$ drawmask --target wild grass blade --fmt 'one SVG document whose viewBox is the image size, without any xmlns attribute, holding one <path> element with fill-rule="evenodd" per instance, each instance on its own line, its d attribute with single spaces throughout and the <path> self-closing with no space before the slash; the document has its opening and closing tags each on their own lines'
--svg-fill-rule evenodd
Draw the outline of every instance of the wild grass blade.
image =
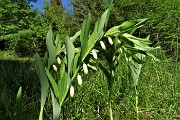
<svg viewBox="0 0 180 120">
<path fill-rule="evenodd" d="M 23 109 L 22 98 L 22 87 L 20 87 L 17 94 L 16 99 L 16 119 L 18 120 L 22 120 L 22 113 Z"/>
</svg>

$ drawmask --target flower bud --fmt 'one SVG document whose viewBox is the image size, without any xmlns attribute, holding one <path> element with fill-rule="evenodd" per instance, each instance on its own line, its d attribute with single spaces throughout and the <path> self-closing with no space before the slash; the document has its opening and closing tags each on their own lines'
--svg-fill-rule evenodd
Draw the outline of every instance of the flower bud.
<svg viewBox="0 0 180 120">
<path fill-rule="evenodd" d="M 57 59 L 58 64 L 61 64 L 61 61 L 59 57 Z"/>
<path fill-rule="evenodd" d="M 97 54 L 95 50 L 92 50 L 92 54 L 95 59 L 98 59 Z"/>
<path fill-rule="evenodd" d="M 65 56 L 67 53 L 68 52 L 64 52 Z"/>
<path fill-rule="evenodd" d="M 103 41 L 100 41 L 100 42 L 102 49 L 104 49 L 105 51 L 106 47 Z"/>
<path fill-rule="evenodd" d="M 70 88 L 70 96 L 73 97 L 74 95 L 74 87 L 72 85 Z"/>
<path fill-rule="evenodd" d="M 58 72 L 57 71 L 57 68 L 54 64 L 53 67 L 54 71 Z"/>
<path fill-rule="evenodd" d="M 77 76 L 78 83 L 81 87 L 82 84 L 82 79 L 80 75 Z"/>
<path fill-rule="evenodd" d="M 112 41 L 111 37 L 108 37 L 108 40 L 111 46 L 113 43 L 113 39 Z"/>
<path fill-rule="evenodd" d="M 86 64 L 84 62 L 83 67 L 83 69 L 85 74 L 88 74 L 88 69 Z"/>
</svg>

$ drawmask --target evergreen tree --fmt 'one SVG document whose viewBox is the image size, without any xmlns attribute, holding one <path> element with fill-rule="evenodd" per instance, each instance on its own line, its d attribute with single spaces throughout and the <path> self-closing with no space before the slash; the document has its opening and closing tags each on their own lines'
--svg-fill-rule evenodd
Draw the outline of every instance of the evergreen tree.
<svg viewBox="0 0 180 120">
<path fill-rule="evenodd" d="M 64 23 L 65 25 L 64 18 L 64 8 L 63 8 L 61 0 L 50 0 L 50 2 L 45 1 L 46 5 L 45 3 L 45 7 L 44 20 L 47 24 L 47 26 L 52 25 L 52 28 L 56 35 L 56 33 L 59 33 L 61 37 L 64 37 L 66 32 L 66 29 Z"/>
<path fill-rule="evenodd" d="M 16 50 L 17 53 L 19 53 L 24 56 L 25 55 L 33 55 L 38 48 L 37 44 L 39 39 L 43 39 L 43 34 L 45 34 L 42 25 L 41 20 L 37 13 L 31 9 L 29 4 L 31 0 L 3 0 L 1 1 L 0 2 L 0 41 L 5 41 L 6 45 L 6 49 L 11 49 Z"/>
<path fill-rule="evenodd" d="M 95 23 L 102 13 L 104 12 L 105 8 L 105 0 L 75 0 L 71 2 L 71 3 L 73 7 L 73 23 L 74 29 L 71 31 L 75 31 L 73 32 L 80 30 L 81 28 L 82 23 L 84 19 L 88 14 L 89 13 L 91 14 L 92 18 L 92 23 L 95 24 Z"/>
</svg>

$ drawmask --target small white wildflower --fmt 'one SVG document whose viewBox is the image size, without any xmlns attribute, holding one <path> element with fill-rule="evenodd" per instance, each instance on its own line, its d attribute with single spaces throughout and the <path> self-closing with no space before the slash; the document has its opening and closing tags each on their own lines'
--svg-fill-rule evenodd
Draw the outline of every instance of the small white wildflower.
<svg viewBox="0 0 180 120">
<path fill-rule="evenodd" d="M 93 57 L 96 59 L 98 59 L 96 51 L 93 49 L 92 52 Z"/>
<path fill-rule="evenodd" d="M 104 49 L 105 51 L 106 47 L 103 41 L 100 41 L 100 42 L 102 49 Z"/>
<path fill-rule="evenodd" d="M 78 75 L 77 77 L 78 83 L 81 87 L 82 84 L 82 80 L 81 75 Z"/>
<path fill-rule="evenodd" d="M 54 71 L 58 72 L 57 71 L 57 68 L 54 64 L 53 67 Z"/>
<path fill-rule="evenodd" d="M 74 87 L 72 85 L 70 88 L 70 96 L 73 97 L 74 95 Z"/>
<path fill-rule="evenodd" d="M 111 46 L 112 44 L 113 46 L 113 41 L 110 36 L 109 38 L 108 36 L 108 40 Z"/>
<path fill-rule="evenodd" d="M 59 57 L 57 57 L 57 60 L 58 64 L 61 64 L 61 61 Z"/>
<path fill-rule="evenodd" d="M 88 68 L 86 64 L 84 62 L 83 65 L 83 69 L 85 74 L 88 74 Z"/>
</svg>

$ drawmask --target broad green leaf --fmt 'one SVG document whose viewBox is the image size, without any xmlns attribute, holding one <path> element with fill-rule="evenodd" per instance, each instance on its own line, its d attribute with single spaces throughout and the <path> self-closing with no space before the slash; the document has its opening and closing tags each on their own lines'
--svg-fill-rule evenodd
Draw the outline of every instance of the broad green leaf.
<svg viewBox="0 0 180 120">
<path fill-rule="evenodd" d="M 46 66 L 48 65 L 48 51 L 46 51 L 43 58 L 43 65 Z"/>
<path fill-rule="evenodd" d="M 80 35 L 81 34 L 81 30 L 77 32 L 74 36 L 70 37 L 71 42 L 74 43 Z M 63 45 L 59 51 L 56 53 L 58 54 L 62 52 L 63 51 L 65 51 L 65 45 Z"/>
<path fill-rule="evenodd" d="M 92 34 L 88 40 L 87 43 L 82 46 L 81 47 L 81 56 L 80 54 L 81 58 L 81 62 L 83 62 L 84 61 L 86 57 L 94 46 L 97 40 L 98 40 L 97 36 L 98 22 L 97 22 L 95 26 L 94 30 Z"/>
<path fill-rule="evenodd" d="M 140 19 L 136 20 L 130 21 L 125 21 L 125 22 L 118 26 L 115 26 L 111 28 L 106 32 L 104 36 L 106 37 L 109 36 L 118 36 L 120 34 L 124 33 L 128 33 L 132 34 L 136 29 L 141 27 L 147 20 L 148 19 Z"/>
<path fill-rule="evenodd" d="M 67 60 L 68 72 L 68 76 L 70 79 L 70 75 L 72 68 L 71 69 L 72 66 L 75 53 L 75 49 L 74 46 L 70 40 L 68 36 L 67 35 L 65 42 L 66 49 L 67 55 Z M 70 86 L 71 81 L 67 81 L 67 85 Z"/>
<path fill-rule="evenodd" d="M 152 42 L 148 39 L 142 38 L 138 38 L 129 34 L 125 33 L 121 35 L 125 38 L 127 39 L 125 40 L 128 40 L 132 42 L 133 42 L 134 46 L 134 48 L 140 50 L 145 51 L 149 51 L 153 49 L 147 45 L 150 45 Z"/>
<path fill-rule="evenodd" d="M 55 42 L 56 48 L 56 56 L 61 49 L 61 46 L 62 42 L 60 38 L 60 35 L 58 34 L 57 33 Z"/>
<path fill-rule="evenodd" d="M 71 81 L 66 72 L 64 72 L 62 79 L 58 81 L 59 95 L 59 103 L 61 107 L 63 103 L 68 91 L 69 87 L 67 84 L 67 81 Z"/>
<path fill-rule="evenodd" d="M 109 14 L 110 12 L 108 8 L 103 14 L 101 17 L 100 21 L 96 22 L 95 27 L 93 32 L 89 38 L 86 44 L 83 45 L 81 51 L 81 56 L 80 54 L 81 58 L 82 63 L 83 62 L 88 54 L 89 54 L 91 50 L 94 46 L 98 40 L 100 40 L 105 32 L 105 31 L 109 17 Z"/>
<path fill-rule="evenodd" d="M 68 90 L 67 85 L 67 74 L 65 70 L 66 59 L 67 61 L 66 57 L 65 57 L 62 62 L 60 70 L 60 79 L 58 81 L 59 97 L 59 105 L 62 106 L 63 101 L 65 94 L 67 88 Z"/>
<path fill-rule="evenodd" d="M 71 42 L 74 43 L 80 35 L 81 34 L 81 30 L 79 31 L 72 37 L 70 37 Z"/>
<path fill-rule="evenodd" d="M 54 42 L 55 44 L 55 46 L 57 46 L 60 40 L 60 37 L 59 32 L 56 36 L 56 38 Z"/>
<path fill-rule="evenodd" d="M 83 22 L 82 28 L 80 36 L 81 45 L 84 46 L 86 44 L 87 44 L 88 39 L 91 25 L 91 18 L 90 13 L 88 16 Z"/>
<path fill-rule="evenodd" d="M 73 75 L 76 71 L 77 69 L 78 59 L 79 61 L 80 52 L 79 52 L 75 55 L 73 65 Z"/>
<path fill-rule="evenodd" d="M 98 31 L 98 36 L 101 37 L 102 37 L 105 32 L 108 22 L 110 13 L 110 8 L 108 9 L 103 13 L 99 22 Z"/>
<path fill-rule="evenodd" d="M 53 120 L 59 120 L 59 116 L 61 111 L 61 107 L 60 107 L 58 102 L 57 101 L 57 100 L 54 95 L 53 91 L 50 89 L 51 93 L 52 102 L 53 106 Z"/>
<path fill-rule="evenodd" d="M 115 26 L 111 28 L 105 33 L 104 37 L 111 36 L 115 36 L 119 35 L 120 32 L 119 27 L 120 29 L 120 24 L 119 26 Z"/>
<path fill-rule="evenodd" d="M 146 45 L 149 45 L 153 43 L 148 39 L 146 38 L 139 38 L 134 36 L 130 34 L 124 33 L 123 36 L 131 40 L 132 42 L 134 40 L 142 42 Z"/>
<path fill-rule="evenodd" d="M 49 69 L 52 64 L 53 64 L 56 57 L 56 47 L 54 45 L 53 38 L 53 34 L 52 29 L 53 28 L 49 27 L 49 31 L 48 31 L 46 39 L 46 43 L 49 55 L 48 63 L 48 67 Z"/>
<path fill-rule="evenodd" d="M 5 88 L 2 92 L 0 98 L 1 96 L 0 101 L 1 105 L 2 103 L 2 107 L 1 111 L 2 111 L 2 109 L 5 114 L 10 116 L 10 119 L 13 114 L 12 113 L 9 109 L 10 100 L 6 93 L 6 92 Z M 12 114 L 12 115 L 11 115 L 11 114 Z"/>
<path fill-rule="evenodd" d="M 58 98 L 58 93 L 59 95 L 58 90 L 58 86 L 56 82 L 52 76 L 47 68 L 45 68 L 46 73 L 50 82 L 53 89 L 54 95 L 55 93 L 56 98 Z"/>
<path fill-rule="evenodd" d="M 119 29 L 121 33 L 128 33 L 132 34 L 136 29 L 142 27 L 142 26 L 147 20 L 147 18 L 143 19 L 141 19 L 129 21 L 127 21 L 121 24 Z"/>
<path fill-rule="evenodd" d="M 58 81 L 59 95 L 59 103 L 61 107 L 67 94 L 71 83 L 70 74 L 72 70 L 72 66 L 75 53 L 75 49 L 74 46 L 68 36 L 67 35 L 65 42 L 66 49 L 67 55 L 66 54 L 67 60 L 67 74 L 66 72 L 62 72 L 64 73 L 61 78 L 63 78 Z"/>
<path fill-rule="evenodd" d="M 17 94 L 16 99 L 16 119 L 18 120 L 22 120 L 22 106 L 23 108 L 22 99 L 22 87 L 20 87 Z"/>
<path fill-rule="evenodd" d="M 114 49 L 115 50 L 122 46 L 122 42 L 121 45 L 119 42 L 120 40 L 118 36 L 117 36 L 113 39 L 113 43 Z"/>
<path fill-rule="evenodd" d="M 89 34 L 90 30 L 91 22 L 91 18 L 90 13 L 88 16 L 83 22 L 81 33 L 80 37 L 81 45 L 81 51 L 85 51 L 87 48 L 89 43 L 87 42 L 89 42 L 88 38 L 89 40 L 89 36 L 90 32 Z"/>
<path fill-rule="evenodd" d="M 119 31 L 122 33 L 126 33 L 124 32 L 128 33 L 131 32 L 132 28 L 133 30 L 136 24 L 136 22 L 132 21 L 126 21 L 119 26 Z"/>
<path fill-rule="evenodd" d="M 137 63 L 139 64 L 143 64 L 144 63 L 143 59 L 139 58 L 136 54 L 134 55 L 132 55 L 132 60 Z"/>
<path fill-rule="evenodd" d="M 137 86 L 139 78 L 139 75 L 141 70 L 142 64 L 135 63 L 131 63 L 129 66 L 131 71 L 131 75 L 133 79 L 134 84 L 132 85 Z"/>
<path fill-rule="evenodd" d="M 40 56 L 38 55 L 40 54 L 36 54 L 35 59 L 35 68 L 38 76 L 39 76 L 41 87 L 41 108 L 40 113 L 39 120 L 43 120 L 43 110 L 44 106 L 48 93 L 49 86 L 48 79 L 46 75 L 45 68 L 43 65 L 43 63 Z"/>
<path fill-rule="evenodd" d="M 135 63 L 132 59 L 130 62 L 129 60 L 129 66 L 131 71 L 131 75 L 133 79 L 134 83 L 134 86 L 137 86 L 139 78 L 139 76 L 141 72 L 142 64 L 140 64 L 136 62 Z M 143 59 L 145 56 L 139 53 L 136 54 L 136 55 L 139 59 L 143 60 Z"/>
</svg>

